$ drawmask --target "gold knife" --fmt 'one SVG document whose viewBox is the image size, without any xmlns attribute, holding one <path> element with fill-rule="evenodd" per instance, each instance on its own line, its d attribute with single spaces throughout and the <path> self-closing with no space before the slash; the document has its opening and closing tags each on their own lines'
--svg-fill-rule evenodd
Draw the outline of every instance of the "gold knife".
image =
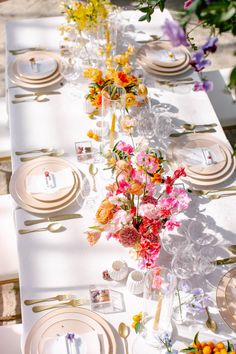
<svg viewBox="0 0 236 354">
<path fill-rule="evenodd" d="M 15 96 L 13 97 L 17 98 L 32 97 L 36 96 L 49 95 L 57 95 L 62 93 L 58 91 L 44 91 L 42 92 L 38 92 L 26 94 L 15 94 Z"/>
<path fill-rule="evenodd" d="M 63 214 L 65 215 L 61 215 L 50 217 L 37 220 L 28 220 L 24 221 L 25 226 L 29 226 L 41 223 L 48 222 L 52 222 L 64 220 L 74 219 L 78 218 L 82 218 L 82 215 L 80 214 Z"/>
<path fill-rule="evenodd" d="M 178 132 L 172 133 L 168 136 L 171 137 L 179 137 L 183 135 L 190 134 L 206 133 L 213 133 L 217 131 L 213 128 L 212 129 L 202 130 L 196 131 L 192 131 Z"/>
<path fill-rule="evenodd" d="M 218 265 L 224 265 L 236 263 L 236 257 L 229 257 L 231 258 L 226 258 L 217 260 L 212 262 L 213 264 Z"/>
</svg>

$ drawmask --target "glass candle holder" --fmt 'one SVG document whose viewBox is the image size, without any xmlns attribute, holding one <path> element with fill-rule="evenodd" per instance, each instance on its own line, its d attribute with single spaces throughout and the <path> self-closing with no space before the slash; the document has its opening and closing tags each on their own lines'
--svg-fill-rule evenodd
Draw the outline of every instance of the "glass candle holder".
<svg viewBox="0 0 236 354">
<path fill-rule="evenodd" d="M 125 113 L 126 96 L 126 92 L 124 88 L 119 86 L 113 85 L 107 85 L 102 91 L 102 119 L 103 123 L 102 136 L 102 140 L 109 140 L 109 148 L 112 150 L 114 146 L 115 138 L 117 138 L 121 129 L 120 123 Z"/>
<path fill-rule="evenodd" d="M 147 344 L 160 349 L 164 343 L 160 340 L 165 332 L 171 335 L 171 320 L 174 297 L 174 294 L 177 282 L 175 275 L 168 269 L 164 267 L 160 268 L 152 269 L 146 273 L 144 287 L 144 304 L 142 322 L 142 334 Z"/>
</svg>

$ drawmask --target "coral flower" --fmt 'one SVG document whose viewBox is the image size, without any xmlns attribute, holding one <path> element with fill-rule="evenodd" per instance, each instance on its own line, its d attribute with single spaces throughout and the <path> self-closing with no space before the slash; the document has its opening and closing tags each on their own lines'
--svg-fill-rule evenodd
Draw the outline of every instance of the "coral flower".
<svg viewBox="0 0 236 354">
<path fill-rule="evenodd" d="M 117 174 L 121 173 L 123 174 L 127 174 L 129 173 L 131 169 L 131 165 L 127 162 L 124 160 L 118 160 L 116 163 L 115 169 L 116 173 Z"/>
<path fill-rule="evenodd" d="M 87 231 L 87 239 L 88 243 L 92 246 L 96 244 L 100 238 L 101 236 L 101 232 L 99 231 Z"/>
</svg>

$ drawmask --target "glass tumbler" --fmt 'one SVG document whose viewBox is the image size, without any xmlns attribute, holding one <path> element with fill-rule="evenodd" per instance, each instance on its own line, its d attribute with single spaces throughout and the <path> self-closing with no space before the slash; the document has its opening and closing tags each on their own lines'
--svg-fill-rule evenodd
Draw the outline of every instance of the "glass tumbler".
<svg viewBox="0 0 236 354">
<path fill-rule="evenodd" d="M 157 348 L 162 348 L 163 344 L 159 338 L 165 333 L 171 334 L 171 320 L 172 310 L 174 298 L 174 294 L 177 282 L 175 275 L 168 269 L 164 267 L 160 268 L 155 268 L 150 270 L 146 273 L 144 287 L 144 304 L 142 322 L 142 334 L 147 344 Z"/>
</svg>

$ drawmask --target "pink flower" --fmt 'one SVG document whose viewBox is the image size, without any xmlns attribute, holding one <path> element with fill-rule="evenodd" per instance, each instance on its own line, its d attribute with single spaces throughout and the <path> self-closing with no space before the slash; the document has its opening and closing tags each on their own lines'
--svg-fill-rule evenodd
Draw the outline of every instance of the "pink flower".
<svg viewBox="0 0 236 354">
<path fill-rule="evenodd" d="M 144 151 L 140 151 L 140 153 L 138 153 L 136 160 L 138 165 L 141 167 L 142 167 L 149 173 L 154 174 L 157 170 L 159 166 L 159 165 L 157 162 L 157 161 L 156 157 L 153 156 L 148 154 Z"/>
<path fill-rule="evenodd" d="M 168 231 L 173 231 L 175 227 L 179 227 L 180 226 L 180 222 L 178 221 L 174 218 L 170 219 L 172 220 L 168 220 L 165 224 L 165 228 L 166 227 Z"/>
<path fill-rule="evenodd" d="M 139 249 L 137 251 L 138 256 L 141 257 L 139 264 L 140 267 L 143 268 L 152 268 L 156 267 L 156 264 L 155 264 L 158 258 L 160 251 L 161 246 L 160 243 L 153 243 L 146 239 L 144 240 L 142 240 L 139 245 Z"/>
<path fill-rule="evenodd" d="M 150 203 L 146 203 L 148 204 L 141 204 L 139 210 L 139 214 L 143 217 L 147 217 L 149 219 L 156 219 L 158 215 L 157 214 L 157 210 L 155 205 Z"/>
<path fill-rule="evenodd" d="M 175 209 L 174 211 L 179 213 L 187 209 L 191 201 L 191 199 L 188 194 L 184 189 L 180 188 L 173 188 L 173 189 L 169 196 L 172 198 L 174 198 L 176 201 Z"/>
<path fill-rule="evenodd" d="M 130 184 L 126 181 L 124 180 L 126 179 L 123 179 L 119 181 L 119 188 L 117 190 L 117 194 L 124 193 L 126 193 L 128 188 L 130 187 Z"/>
<path fill-rule="evenodd" d="M 194 0 L 186 0 L 184 4 L 184 10 L 188 9 L 188 7 L 192 4 Z"/>
<path fill-rule="evenodd" d="M 132 226 L 124 226 L 119 232 L 119 242 L 125 247 L 133 247 L 140 239 L 140 235 L 136 229 Z"/>
<path fill-rule="evenodd" d="M 112 232 L 112 233 L 116 233 L 120 231 L 124 226 L 130 224 L 132 220 L 132 214 L 121 209 L 122 210 L 119 210 L 114 214 L 112 219 L 107 226 L 108 230 Z"/>
<path fill-rule="evenodd" d="M 116 149 L 124 152 L 129 155 L 133 153 L 134 152 L 134 148 L 130 145 L 125 143 L 124 141 L 121 141 L 117 144 Z"/>
</svg>

